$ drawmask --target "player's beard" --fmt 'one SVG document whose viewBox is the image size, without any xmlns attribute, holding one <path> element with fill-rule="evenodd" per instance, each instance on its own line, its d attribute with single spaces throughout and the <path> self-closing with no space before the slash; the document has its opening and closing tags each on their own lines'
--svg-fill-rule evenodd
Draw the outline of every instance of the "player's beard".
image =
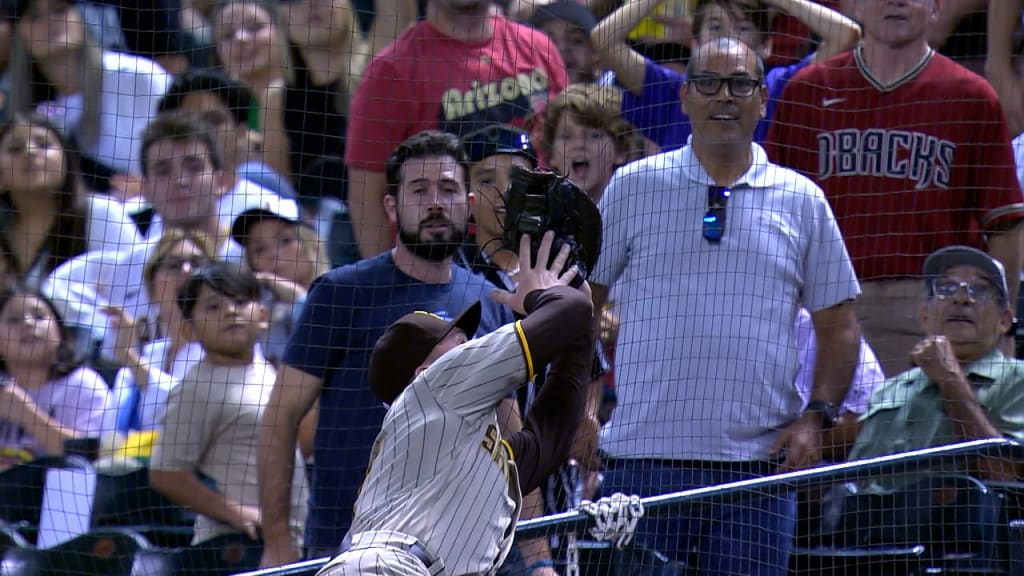
<svg viewBox="0 0 1024 576">
<path fill-rule="evenodd" d="M 426 219 L 418 224 L 415 231 L 410 231 L 403 226 L 399 227 L 398 240 L 416 256 L 432 262 L 442 262 L 454 255 L 461 247 L 465 241 L 466 231 L 465 226 L 460 227 L 453 221 L 443 216 L 437 216 Z M 424 231 L 425 225 L 433 221 L 444 221 L 449 228 L 445 238 L 424 239 Z"/>
</svg>

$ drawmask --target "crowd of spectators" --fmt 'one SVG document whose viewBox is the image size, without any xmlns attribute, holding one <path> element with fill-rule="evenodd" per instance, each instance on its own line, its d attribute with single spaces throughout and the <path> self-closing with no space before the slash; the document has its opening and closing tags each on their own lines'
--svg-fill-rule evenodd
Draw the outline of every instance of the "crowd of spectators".
<svg viewBox="0 0 1024 576">
<path fill-rule="evenodd" d="M 519 258 L 503 244 L 504 194 L 513 167 L 550 169 L 581 186 L 603 213 L 604 250 L 593 274 L 596 354 L 604 375 L 594 381 L 569 462 L 540 489 L 524 497 L 523 518 L 561 511 L 610 491 L 651 495 L 987 435 L 1024 437 L 1019 405 L 1024 379 L 1012 338 L 1024 253 L 1024 139 L 1024 84 L 1014 58 L 1024 1 L 852 0 L 510 0 L 152 0 L 0 0 L 0 470 L 63 452 L 68 439 L 100 438 L 102 463 L 139 437 L 154 489 L 198 514 L 193 542 L 235 532 L 263 542 L 263 567 L 335 554 L 345 535 L 385 411 L 366 385 L 370 351 L 391 322 L 418 309 L 448 318 L 483 299 L 482 335 L 514 319 L 512 311 L 487 298 L 494 288 L 514 290 Z M 690 510 L 640 531 L 639 541 L 709 574 L 784 574 L 796 524 L 796 495 L 780 495 L 715 511 Z M 519 541 L 501 570 L 511 576 L 557 576 L 558 538 Z M 515 433 L 545 378 L 540 369 L 536 380 L 498 406 L 500 428 Z M 1016 479 L 1014 466 L 983 461 L 977 473 L 987 479 Z M 915 435 L 913 418 L 928 420 L 932 434 Z"/>
</svg>

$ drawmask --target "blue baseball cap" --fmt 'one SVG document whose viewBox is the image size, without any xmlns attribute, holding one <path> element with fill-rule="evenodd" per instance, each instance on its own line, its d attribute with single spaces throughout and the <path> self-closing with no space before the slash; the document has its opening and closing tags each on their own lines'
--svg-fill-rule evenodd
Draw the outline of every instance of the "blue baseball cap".
<svg viewBox="0 0 1024 576">
<path fill-rule="evenodd" d="M 503 154 L 519 155 L 528 159 L 534 168 L 537 164 L 537 154 L 528 132 L 507 124 L 492 124 L 464 135 L 460 141 L 471 163 L 475 163 L 494 155 Z"/>
</svg>

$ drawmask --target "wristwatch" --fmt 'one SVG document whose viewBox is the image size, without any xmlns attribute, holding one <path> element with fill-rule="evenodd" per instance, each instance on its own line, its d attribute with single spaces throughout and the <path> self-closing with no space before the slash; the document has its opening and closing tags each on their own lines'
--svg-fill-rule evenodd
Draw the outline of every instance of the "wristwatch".
<svg viewBox="0 0 1024 576">
<path fill-rule="evenodd" d="M 823 429 L 830 429 L 835 425 L 839 417 L 838 408 L 835 404 L 827 401 L 811 401 L 806 407 L 804 412 L 818 412 L 820 415 Z"/>
</svg>

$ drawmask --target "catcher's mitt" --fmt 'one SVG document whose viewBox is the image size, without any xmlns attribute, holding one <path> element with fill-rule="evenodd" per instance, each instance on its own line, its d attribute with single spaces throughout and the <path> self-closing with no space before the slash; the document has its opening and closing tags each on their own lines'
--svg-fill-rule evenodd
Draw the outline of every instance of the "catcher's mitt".
<svg viewBox="0 0 1024 576">
<path fill-rule="evenodd" d="M 571 251 L 566 266 L 578 265 L 579 273 L 572 284 L 577 286 L 587 279 L 595 267 L 600 253 L 602 240 L 602 223 L 601 216 L 593 200 L 580 188 L 570 180 L 552 172 L 526 169 L 517 166 L 512 169 L 510 185 L 504 196 L 506 213 L 504 224 L 503 244 L 506 249 L 518 251 L 520 238 L 525 234 L 529 234 L 531 239 L 531 256 L 535 262 L 543 234 L 550 229 L 556 234 L 551 253 L 552 260 L 564 244 L 569 244 Z"/>
</svg>

